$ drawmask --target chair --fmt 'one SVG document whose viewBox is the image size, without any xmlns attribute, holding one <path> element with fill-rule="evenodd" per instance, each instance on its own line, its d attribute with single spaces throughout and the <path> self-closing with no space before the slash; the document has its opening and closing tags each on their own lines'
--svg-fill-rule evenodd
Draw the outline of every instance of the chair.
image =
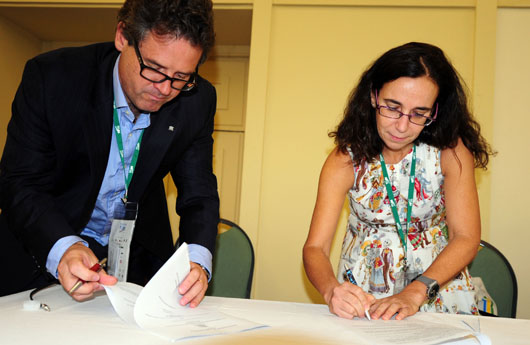
<svg viewBox="0 0 530 345">
<path fill-rule="evenodd" d="M 518 289 L 515 274 L 510 264 L 504 255 L 492 245 L 485 241 L 481 241 L 477 255 L 470 265 L 468 266 L 470 274 L 481 278 L 488 292 L 497 305 L 498 316 L 515 318 L 516 312 Z"/>
<path fill-rule="evenodd" d="M 220 219 L 220 223 L 221 229 L 226 226 L 231 227 L 226 231 L 218 231 L 215 253 L 213 259 L 213 274 L 206 295 L 211 296 L 215 296 L 245 298 L 250 298 L 251 285 L 253 277 L 254 261 L 254 253 L 252 244 L 248 236 L 239 226 L 232 222 L 224 219 Z"/>
</svg>

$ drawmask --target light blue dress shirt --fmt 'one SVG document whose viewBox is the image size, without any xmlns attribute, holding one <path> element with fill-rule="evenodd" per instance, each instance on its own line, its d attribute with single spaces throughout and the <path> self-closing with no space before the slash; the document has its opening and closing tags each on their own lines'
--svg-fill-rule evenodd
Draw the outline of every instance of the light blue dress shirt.
<svg viewBox="0 0 530 345">
<path fill-rule="evenodd" d="M 110 152 L 106 170 L 93 212 L 89 221 L 81 234 L 93 238 L 104 246 L 108 245 L 113 215 L 117 208 L 124 208 L 121 199 L 125 193 L 125 177 L 114 130 L 112 130 L 112 138 Z M 128 105 L 119 80 L 118 71 L 118 64 L 120 57 L 118 57 L 113 70 L 113 87 L 115 102 L 121 127 L 124 153 L 124 159 L 127 169 L 142 130 L 150 126 L 150 114 L 141 114 L 135 122 L 135 117 Z M 57 278 L 57 268 L 60 260 L 67 249 L 75 243 L 80 242 L 88 247 L 88 243 L 78 236 L 67 236 L 56 242 L 48 255 L 46 266 L 48 271 Z M 190 261 L 202 264 L 210 273 L 212 270 L 212 256 L 209 250 L 200 245 L 188 244 Z"/>
</svg>

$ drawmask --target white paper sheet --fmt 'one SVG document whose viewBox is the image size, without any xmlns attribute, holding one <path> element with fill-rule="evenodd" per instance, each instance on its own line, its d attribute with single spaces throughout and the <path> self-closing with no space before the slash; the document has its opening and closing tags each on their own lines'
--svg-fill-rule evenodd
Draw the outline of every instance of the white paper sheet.
<svg viewBox="0 0 530 345">
<path fill-rule="evenodd" d="M 460 322 L 441 322 L 435 318 L 430 318 L 426 315 L 422 315 L 421 319 L 415 315 L 399 321 L 395 320 L 374 320 L 370 321 L 364 320 L 357 320 L 357 322 L 352 322 L 351 326 L 354 332 L 368 344 L 395 345 L 403 344 L 412 345 L 416 345 L 443 344 L 447 343 L 456 344 L 474 344 L 491 345 L 488 337 L 482 334 Z"/>
<path fill-rule="evenodd" d="M 190 270 L 187 244 L 183 243 L 175 253 L 155 275 L 144 288 L 133 283 L 119 282 L 113 286 L 104 286 L 108 297 L 116 312 L 126 323 L 143 329 L 173 341 L 194 337 L 233 333 L 263 327 L 264 325 L 233 317 L 217 311 L 212 307 L 203 307 L 191 308 L 178 304 L 181 297 L 177 289 Z"/>
<path fill-rule="evenodd" d="M 137 298 L 142 290 L 141 286 L 131 283 L 123 282 L 119 282 L 115 285 L 111 286 L 104 286 L 108 297 L 117 314 L 128 324 L 134 326 L 138 326 L 134 318 L 134 310 Z"/>
</svg>

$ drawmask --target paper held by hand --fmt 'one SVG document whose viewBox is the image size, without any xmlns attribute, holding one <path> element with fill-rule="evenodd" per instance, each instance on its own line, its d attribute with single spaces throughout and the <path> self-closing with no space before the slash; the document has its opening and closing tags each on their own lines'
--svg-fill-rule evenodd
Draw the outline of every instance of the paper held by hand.
<svg viewBox="0 0 530 345">
<path fill-rule="evenodd" d="M 108 298 L 119 316 L 127 323 L 173 341 L 194 337 L 218 335 L 239 332 L 264 327 L 263 325 L 230 316 L 207 307 L 200 306 L 192 309 L 188 306 L 181 306 L 179 302 L 181 297 L 178 291 L 178 287 L 190 271 L 190 267 L 187 244 L 183 243 L 180 247 L 148 283 L 144 288 L 133 283 L 119 282 L 113 286 L 105 286 Z"/>
</svg>

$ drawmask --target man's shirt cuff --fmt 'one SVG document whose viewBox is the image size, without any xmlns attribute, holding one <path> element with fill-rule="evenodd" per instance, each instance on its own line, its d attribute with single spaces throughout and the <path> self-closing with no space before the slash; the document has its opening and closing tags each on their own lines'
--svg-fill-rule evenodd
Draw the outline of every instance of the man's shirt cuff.
<svg viewBox="0 0 530 345">
<path fill-rule="evenodd" d="M 77 236 L 71 235 L 73 236 L 67 236 L 62 238 L 56 242 L 50 251 L 47 258 L 46 265 L 48 272 L 52 274 L 56 278 L 58 278 L 58 274 L 57 270 L 59 262 L 66 251 L 69 247 L 78 242 L 80 242 L 88 247 L 88 243 L 81 238 Z"/>
<path fill-rule="evenodd" d="M 212 275 L 212 254 L 208 249 L 203 246 L 196 244 L 188 244 L 189 255 L 189 260 L 203 266 L 209 273 L 208 283 L 211 279 Z"/>
</svg>

